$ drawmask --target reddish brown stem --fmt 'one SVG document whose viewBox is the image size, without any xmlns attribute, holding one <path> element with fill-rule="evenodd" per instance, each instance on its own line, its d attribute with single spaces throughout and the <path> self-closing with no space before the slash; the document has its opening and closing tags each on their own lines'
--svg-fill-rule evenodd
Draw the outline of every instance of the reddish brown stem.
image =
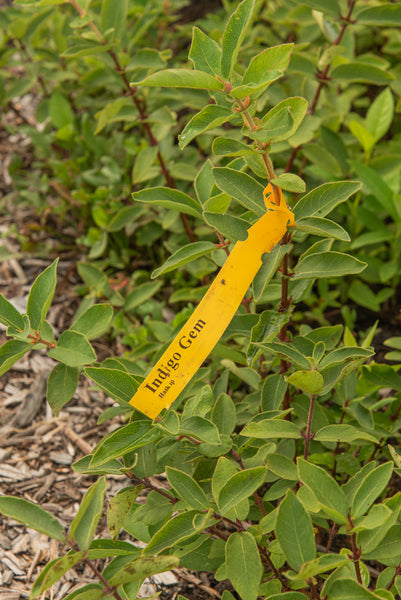
<svg viewBox="0 0 401 600">
<path fill-rule="evenodd" d="M 88 567 L 89 567 L 99 580 L 105 587 L 104 592 L 108 595 L 112 595 L 117 600 L 123 600 L 117 591 L 116 587 L 110 585 L 101 572 L 92 560 L 86 557 L 85 556 L 83 560 Z M 65 542 L 69 547 L 75 551 L 80 551 L 78 544 L 73 540 L 69 539 L 65 533 Z"/>
<path fill-rule="evenodd" d="M 39 332 L 35 332 L 35 334 L 28 334 L 28 338 L 32 340 L 32 344 L 36 344 L 40 343 L 45 345 L 46 347 L 50 349 L 55 348 L 56 344 L 56 343 L 44 340 L 45 339 L 41 338 Z"/>
<path fill-rule="evenodd" d="M 310 404 L 308 416 L 306 432 L 303 435 L 305 441 L 304 454 L 304 459 L 307 460 L 309 451 L 309 445 L 311 440 L 314 436 L 314 433 L 311 433 L 311 428 L 313 415 L 313 411 L 316 398 L 316 395 L 311 395 L 310 400 Z"/>
<path fill-rule="evenodd" d="M 356 539 L 356 533 L 351 534 L 351 543 L 352 555 L 351 557 L 353 561 L 355 566 L 355 570 L 358 583 L 362 584 L 362 579 L 359 562 L 361 551 L 357 546 Z M 350 516 L 348 516 L 348 521 L 351 529 L 354 525 Z"/>
<path fill-rule="evenodd" d="M 331 67 L 331 63 L 330 62 L 318 76 L 319 82 L 313 98 L 310 105 L 308 112 L 309 115 L 313 115 L 315 111 L 320 95 L 325 84 L 328 80 L 328 73 Z M 349 9 L 346 17 L 341 17 L 342 25 L 338 35 L 332 45 L 334 47 L 339 45 L 349 24 L 352 22 L 351 17 L 356 1 L 357 0 L 352 0 L 349 4 Z M 301 147 L 301 146 L 294 148 L 292 152 L 284 172 L 289 172 Z"/>
<path fill-rule="evenodd" d="M 337 527 L 335 523 L 333 523 L 331 527 L 329 532 L 329 536 L 326 547 L 325 552 L 326 553 L 328 553 L 330 549 L 332 542 L 332 541 L 337 530 Z"/>
</svg>

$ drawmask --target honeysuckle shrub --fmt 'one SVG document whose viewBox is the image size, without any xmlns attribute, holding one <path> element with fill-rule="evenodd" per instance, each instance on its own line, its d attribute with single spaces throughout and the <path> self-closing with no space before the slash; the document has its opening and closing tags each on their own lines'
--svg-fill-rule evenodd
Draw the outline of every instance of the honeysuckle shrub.
<svg viewBox="0 0 401 600">
<path fill-rule="evenodd" d="M 179 21 L 182 2 L 87 0 L 22 0 L 0 12 L 2 104 L 15 112 L 18 98 L 29 93 L 36 104 L 35 118 L 18 129 L 32 141 L 33 161 L 26 171 L 16 156 L 12 164 L 13 200 L 79 228 L 79 247 L 88 249 L 86 259 L 77 264 L 82 300 L 71 326 L 56 339 L 47 315 L 56 287 L 57 259 L 33 282 L 24 316 L 0 295 L 0 317 L 10 339 L 0 349 L 1 375 L 29 351 L 43 350 L 58 363 L 48 378 L 48 400 L 56 416 L 74 394 L 80 376 L 88 378 L 117 402 L 99 420 L 125 415 L 124 424 L 100 441 L 91 454 L 74 463 L 76 472 L 100 476 L 85 495 L 68 532 L 45 510 L 21 498 L 0 496 L 0 512 L 66 544 L 66 553 L 48 564 L 32 587 L 31 598 L 39 596 L 76 564 L 86 561 L 97 580 L 66 597 L 134 599 L 144 578 L 177 566 L 213 572 L 216 580 L 227 580 L 241 599 L 396 599 L 401 589 L 400 457 L 399 444 L 401 380 L 396 349 L 392 365 L 375 363 L 373 341 L 383 308 L 396 304 L 400 259 L 400 41 L 401 6 L 396 3 L 322 0 L 224 2 L 221 9 L 205 15 L 194 27 Z M 230 325 L 202 367 L 169 409 L 153 422 L 129 403 L 141 382 L 189 316 L 234 245 L 265 212 L 263 189 L 271 182 L 273 199 L 283 190 L 297 222 L 268 255 Z M 106 512 L 110 538 L 95 538 L 104 503 L 107 474 L 126 473 L 133 483 L 109 500 Z M 107 331 L 122 334 L 127 353 L 99 362 L 91 340 Z M 371 328 L 360 330 L 356 317 L 362 308 L 372 310 Z M 156 487 L 149 477 L 165 473 L 170 489 Z M 109 279 L 121 273 L 128 282 L 116 291 Z M 92 561 L 109 558 L 102 572 Z M 133 541 L 117 539 L 122 531 Z M 235 597 L 226 589 L 223 600 Z"/>
</svg>

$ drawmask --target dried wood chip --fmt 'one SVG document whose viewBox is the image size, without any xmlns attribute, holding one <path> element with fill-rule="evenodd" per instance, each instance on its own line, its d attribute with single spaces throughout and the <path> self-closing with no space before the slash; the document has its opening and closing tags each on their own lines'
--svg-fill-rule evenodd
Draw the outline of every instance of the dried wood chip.
<svg viewBox="0 0 401 600">
<path fill-rule="evenodd" d="M 66 465 L 70 465 L 72 461 L 72 457 L 68 453 L 60 451 L 52 451 L 49 453 L 49 457 L 54 463 L 59 464 Z"/>
<path fill-rule="evenodd" d="M 12 571 L 10 570 L 5 570 L 3 574 L 3 581 L 4 585 L 8 585 L 13 581 L 14 577 L 14 575 Z"/>
<path fill-rule="evenodd" d="M 29 544 L 30 537 L 29 534 L 23 534 L 14 540 L 14 542 L 12 548 L 13 553 L 18 554 L 26 551 Z"/>
<path fill-rule="evenodd" d="M 167 571 L 167 572 L 162 573 L 152 576 L 152 579 L 156 584 L 169 586 L 171 585 L 175 585 L 178 583 L 178 579 L 175 574 L 171 571 Z"/>
<path fill-rule="evenodd" d="M 21 481 L 27 478 L 27 474 L 22 472 L 21 471 L 21 470 L 13 467 L 7 464 L 3 464 L 1 465 L 0 466 L 0 479 L 8 479 L 17 481 Z"/>
<path fill-rule="evenodd" d="M 6 550 L 10 550 L 11 548 L 11 543 L 8 537 L 0 533 L 0 549 Z"/>
<path fill-rule="evenodd" d="M 7 566 L 10 571 L 15 575 L 20 576 L 24 575 L 24 571 L 23 571 L 16 565 L 14 561 L 9 558 L 8 556 L 4 556 L 2 559 L 3 564 Z M 7 554 L 9 554 L 8 551 Z"/>
<path fill-rule="evenodd" d="M 14 424 L 19 427 L 24 427 L 32 422 L 39 411 L 46 397 L 47 380 L 50 372 L 47 370 L 42 372 L 34 382 L 29 393 L 27 395 L 14 420 Z"/>
</svg>

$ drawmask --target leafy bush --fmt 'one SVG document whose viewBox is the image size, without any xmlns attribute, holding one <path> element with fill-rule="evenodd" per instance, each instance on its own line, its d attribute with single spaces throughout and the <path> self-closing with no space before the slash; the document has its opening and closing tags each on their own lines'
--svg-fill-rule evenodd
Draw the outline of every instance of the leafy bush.
<svg viewBox="0 0 401 600">
<path fill-rule="evenodd" d="M 10 338 L 0 349 L 1 375 L 27 352 L 41 349 L 58 362 L 48 380 L 48 400 L 56 416 L 74 394 L 81 373 L 117 402 L 101 419 L 125 414 L 127 423 L 101 440 L 92 453 L 74 464 L 76 472 L 101 476 L 85 495 L 67 535 L 51 514 L 23 499 L 0 496 L 0 512 L 67 544 L 68 554 L 49 563 L 34 584 L 31 597 L 38 597 L 75 564 L 86 561 L 99 580 L 67 598 L 135 598 L 143 578 L 178 565 L 214 572 L 216 580 L 228 579 L 242 600 L 328 598 L 391 599 L 401 592 L 401 495 L 397 490 L 401 379 L 395 366 L 374 363 L 372 342 L 377 326 L 358 332 L 354 304 L 377 311 L 394 300 L 400 274 L 400 132 L 394 115 L 400 106 L 400 6 L 393 3 L 320 0 L 284 0 L 275 8 L 254 0 L 224 3 L 224 10 L 208 15 L 193 30 L 187 62 L 188 26 L 172 26 L 176 17 L 157 1 L 23 0 L 0 15 L 5 31 L 2 48 L 3 104 L 13 107 L 15 98 L 32 90 L 39 99 L 35 116 L 44 125 L 40 131 L 27 122 L 21 129 L 32 139 L 35 161 L 27 174 L 15 158 L 11 169 L 19 201 L 58 212 L 69 222 L 81 221 L 80 243 L 89 250 L 85 261 L 78 264 L 83 299 L 71 326 L 56 339 L 46 317 L 55 292 L 57 260 L 38 276 L 31 289 L 25 316 L 0 296 L 0 318 Z M 220 266 L 231 260 L 237 280 L 230 281 L 231 291 L 257 263 L 263 251 L 246 261 L 233 260 L 253 225 L 266 222 L 266 247 L 272 243 L 239 309 L 205 363 L 178 396 L 149 409 L 134 395 L 192 313 Z M 104 500 L 106 475 L 126 472 L 133 484 L 111 499 L 106 512 L 111 539 L 94 539 Z M 99 362 L 90 341 L 109 329 L 124 334 L 127 355 Z M 108 279 L 140 257 L 156 269 L 134 271 L 121 291 L 113 290 Z M 296 226 L 273 233 L 274 215 L 284 208 L 282 189 L 293 207 Z M 165 472 L 171 490 L 154 487 L 149 477 Z M 117 539 L 121 530 L 146 544 L 144 550 Z M 24 75 L 15 82 L 10 69 L 24 61 Z M 100 574 L 92 559 L 113 557 Z M 56 206 L 46 200 L 51 189 L 60 195 Z M 173 318 L 165 323 L 162 311 L 168 302 Z M 136 500 L 144 488 L 148 492 L 144 504 Z M 334 309 L 338 318 L 330 322 L 327 309 Z"/>
</svg>

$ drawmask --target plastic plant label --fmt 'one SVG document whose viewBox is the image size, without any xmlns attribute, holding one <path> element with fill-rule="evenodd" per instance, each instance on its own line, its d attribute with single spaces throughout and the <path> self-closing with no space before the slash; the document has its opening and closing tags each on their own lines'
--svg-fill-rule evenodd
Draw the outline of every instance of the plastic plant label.
<svg viewBox="0 0 401 600">
<path fill-rule="evenodd" d="M 262 263 L 262 255 L 266 252 L 270 252 L 282 238 L 287 231 L 287 227 L 295 225 L 294 216 L 287 206 L 281 191 L 277 188 L 279 195 L 279 206 L 269 200 L 273 195 L 270 183 L 264 191 L 264 199 L 267 211 L 248 231 L 248 238 L 244 241 L 238 241 L 207 292 L 192 315 L 184 325 L 174 340 L 140 386 L 130 402 L 136 408 L 153 419 L 157 417 L 163 408 L 168 408 L 178 396 L 202 364 L 217 343 L 232 319 Z"/>
</svg>

